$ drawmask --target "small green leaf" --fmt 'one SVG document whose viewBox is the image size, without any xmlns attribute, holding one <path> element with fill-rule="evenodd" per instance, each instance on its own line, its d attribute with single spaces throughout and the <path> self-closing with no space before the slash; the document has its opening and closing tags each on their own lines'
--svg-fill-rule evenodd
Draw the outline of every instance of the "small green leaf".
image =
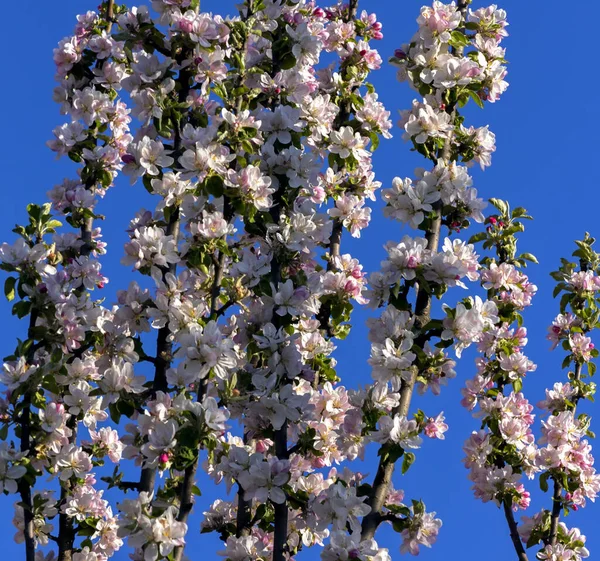
<svg viewBox="0 0 600 561">
<path fill-rule="evenodd" d="M 15 298 L 15 287 L 17 279 L 13 277 L 8 277 L 5 282 L 4 288 L 4 292 L 6 297 L 9 302 Z"/>
<path fill-rule="evenodd" d="M 405 452 L 403 459 L 402 466 L 402 474 L 405 474 L 414 462 L 416 458 L 415 454 L 410 452 Z"/>
<path fill-rule="evenodd" d="M 484 102 L 477 93 L 471 90 L 467 90 L 469 96 L 479 107 L 483 109 L 484 107 Z"/>
</svg>

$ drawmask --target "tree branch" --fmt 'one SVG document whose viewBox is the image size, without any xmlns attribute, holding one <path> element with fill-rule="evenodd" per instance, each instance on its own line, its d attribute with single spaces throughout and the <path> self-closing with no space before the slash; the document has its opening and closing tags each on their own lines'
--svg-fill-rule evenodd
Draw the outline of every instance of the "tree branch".
<svg viewBox="0 0 600 561">
<path fill-rule="evenodd" d="M 32 486 L 27 482 L 25 478 L 21 478 L 18 484 L 18 490 L 20 494 L 23 505 L 24 523 L 24 534 L 26 557 L 26 561 L 35 561 L 35 556 L 34 519 L 32 493 Z M 31 406 L 32 390 L 28 388 L 23 397 L 23 407 L 19 419 L 21 430 L 21 437 L 20 450 L 27 455 L 30 455 L 31 439 Z M 32 340 L 33 330 L 37 321 L 38 313 L 36 309 L 32 307 L 28 331 L 28 338 Z M 36 347 L 32 344 L 27 353 L 26 361 L 30 365 L 33 360 Z"/>
<path fill-rule="evenodd" d="M 510 535 L 519 561 L 528 561 L 528 558 L 518 532 L 517 526 L 511 506 L 511 502 L 509 498 L 506 498 L 503 502 L 504 513 L 510 530 Z"/>
<path fill-rule="evenodd" d="M 563 486 L 561 481 L 557 477 L 553 477 L 554 481 L 554 486 L 553 490 L 550 532 L 548 541 L 552 546 L 556 545 L 558 536 L 558 529 L 563 503 L 562 496 Z M 574 379 L 578 382 L 581 378 L 582 368 L 582 363 L 577 362 Z M 575 416 L 579 396 L 574 397 L 574 405 L 572 411 L 573 416 Z"/>
</svg>

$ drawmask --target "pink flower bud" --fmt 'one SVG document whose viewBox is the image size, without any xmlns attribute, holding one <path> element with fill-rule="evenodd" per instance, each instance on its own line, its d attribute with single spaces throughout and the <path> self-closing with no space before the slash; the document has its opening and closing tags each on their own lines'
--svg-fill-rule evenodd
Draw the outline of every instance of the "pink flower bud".
<svg viewBox="0 0 600 561">
<path fill-rule="evenodd" d="M 316 8 L 313 12 L 313 16 L 318 18 L 322 18 L 325 17 L 325 12 L 320 8 Z"/>
<path fill-rule="evenodd" d="M 375 31 L 372 35 L 373 39 L 378 40 L 384 39 L 382 38 L 384 37 L 383 35 L 380 31 Z"/>
<path fill-rule="evenodd" d="M 133 155 L 129 154 L 124 154 L 121 159 L 126 164 L 130 164 L 135 163 L 135 158 Z"/>
<path fill-rule="evenodd" d="M 416 257 L 411 255 L 408 259 L 407 264 L 407 268 L 412 269 L 414 269 L 418 267 L 419 263 Z"/>
<path fill-rule="evenodd" d="M 159 457 L 159 461 L 161 464 L 165 464 L 168 463 L 169 459 L 169 455 L 166 453 L 162 453 Z"/>
<path fill-rule="evenodd" d="M 181 19 L 178 23 L 180 30 L 186 33 L 191 33 L 193 29 L 193 24 L 194 23 L 189 20 L 185 19 Z"/>
</svg>

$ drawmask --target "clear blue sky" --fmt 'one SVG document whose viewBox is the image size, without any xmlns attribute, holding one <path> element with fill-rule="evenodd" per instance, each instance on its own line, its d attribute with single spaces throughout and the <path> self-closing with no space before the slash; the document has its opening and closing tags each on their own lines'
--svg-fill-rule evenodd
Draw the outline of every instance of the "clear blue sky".
<svg viewBox="0 0 600 561">
<path fill-rule="evenodd" d="M 523 390 L 533 404 L 542 398 L 544 388 L 563 378 L 561 351 L 549 353 L 545 330 L 557 311 L 557 303 L 551 298 L 553 285 L 548 273 L 556 268 L 561 256 L 571 255 L 573 238 L 580 239 L 586 230 L 600 237 L 598 216 L 600 175 L 594 141 L 599 126 L 597 56 L 597 4 L 589 0 L 578 1 L 577 5 L 506 0 L 499 5 L 508 11 L 510 36 L 506 41 L 510 88 L 498 104 L 468 110 L 466 124 L 489 125 L 498 137 L 492 166 L 484 173 L 474 169 L 475 184 L 484 198 L 499 197 L 509 200 L 513 206 L 525 206 L 536 219 L 521 238 L 520 250 L 536 253 L 541 263 L 528 271 L 539 289 L 534 306 L 525 315 L 530 341 L 527 352 L 539 369 L 527 377 Z M 97 2 L 83 0 L 37 1 L 3 2 L 5 30 L 0 38 L 4 75 L 0 96 L 3 131 L 0 154 L 3 172 L 0 211 L 0 240 L 13 240 L 12 226 L 25 218 L 25 204 L 45 201 L 48 188 L 75 173 L 75 166 L 67 159 L 57 162 L 45 143 L 63 119 L 52 100 L 53 74 L 52 49 L 61 38 L 71 33 L 77 13 L 96 8 Z M 459 365 L 457 378 L 437 397 L 418 398 L 414 405 L 434 414 L 444 409 L 450 428 L 445 441 L 426 442 L 408 476 L 396 476 L 395 486 L 405 490 L 407 498 L 422 498 L 430 510 L 436 510 L 444 523 L 437 545 L 421 554 L 423 561 L 476 560 L 509 561 L 515 558 L 502 513 L 493 505 L 474 501 L 462 462 L 462 442 L 476 426 L 469 413 L 460 408 L 460 388 L 474 370 L 471 354 L 466 353 Z M 141 183 L 131 188 L 126 180 L 118 182 L 98 210 L 110 217 L 103 227 L 110 254 L 104 259 L 104 272 L 111 278 L 105 295 L 112 300 L 117 289 L 127 287 L 131 272 L 119 265 L 128 219 L 145 201 Z M 384 60 L 413 35 L 422 0 L 360 0 L 360 7 L 376 13 L 384 24 L 385 39 L 377 44 Z M 358 310 L 354 315 L 352 335 L 338 346 L 339 372 L 348 387 L 369 381 L 369 345 L 364 324 L 369 312 Z M 356 255 L 368 271 L 376 270 L 384 255 L 382 244 L 402 237 L 397 225 L 383 218 L 378 204 L 371 225 L 358 242 L 345 243 L 343 249 Z M 392 140 L 382 142 L 374 160 L 377 178 L 387 187 L 395 175 L 412 176 L 413 168 L 426 164 L 420 156 L 410 153 L 397 127 Z M 409 107 L 413 94 L 405 84 L 396 83 L 394 68 L 386 65 L 372 76 L 381 98 L 396 120 L 397 110 Z M 596 530 L 600 521 L 600 507 L 592 504 L 569 519 L 569 525 L 581 526 L 593 558 L 600 553 L 600 536 Z M 188 554 L 193 561 L 206 557 L 214 559 L 221 544 L 215 535 L 199 535 L 199 516 L 191 517 Z M 5 559 L 23 559 L 23 548 L 13 543 L 12 498 L 0 497 L 0 531 Z M 25 325 L 10 317 L 8 305 L 3 300 L 0 305 L 3 356 L 14 348 L 14 336 L 24 333 Z M 383 527 L 377 538 L 397 559 L 400 536 Z M 202 10 L 233 13 L 233 0 L 202 0 Z M 195 510 L 199 511 L 218 496 L 210 484 L 199 482 L 204 494 Z M 536 492 L 530 514 L 551 506 L 550 497 Z M 373 450 L 362 470 L 373 473 L 375 466 Z M 317 559 L 320 549 L 299 555 L 299 559 Z M 455 289 L 449 296 L 451 304 L 464 295 Z M 128 558 L 125 548 L 113 558 L 124 561 Z M 591 427 L 600 432 L 600 414 Z M 528 486 L 534 492 L 538 482 Z"/>
</svg>

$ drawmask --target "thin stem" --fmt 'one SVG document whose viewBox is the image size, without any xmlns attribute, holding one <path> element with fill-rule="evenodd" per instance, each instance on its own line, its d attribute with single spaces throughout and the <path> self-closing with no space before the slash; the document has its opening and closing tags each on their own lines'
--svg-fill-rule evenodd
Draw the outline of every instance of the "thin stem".
<svg viewBox="0 0 600 561">
<path fill-rule="evenodd" d="M 558 478 L 554 478 L 554 484 L 552 502 L 553 500 L 551 515 L 551 521 L 549 539 L 549 543 L 554 546 L 557 542 L 558 534 L 558 529 L 562 507 L 562 492 L 563 488 L 561 483 Z"/>
<path fill-rule="evenodd" d="M 554 486 L 553 490 L 550 531 L 548 541 L 552 546 L 556 545 L 558 537 L 558 530 L 563 503 L 562 495 L 563 489 L 562 483 L 558 477 L 553 477 L 554 481 Z M 582 363 L 577 362 L 575 370 L 575 380 L 578 381 L 581 379 L 582 367 Z M 573 416 L 575 416 L 579 396 L 574 399 L 574 405 L 572 411 Z"/>
</svg>

